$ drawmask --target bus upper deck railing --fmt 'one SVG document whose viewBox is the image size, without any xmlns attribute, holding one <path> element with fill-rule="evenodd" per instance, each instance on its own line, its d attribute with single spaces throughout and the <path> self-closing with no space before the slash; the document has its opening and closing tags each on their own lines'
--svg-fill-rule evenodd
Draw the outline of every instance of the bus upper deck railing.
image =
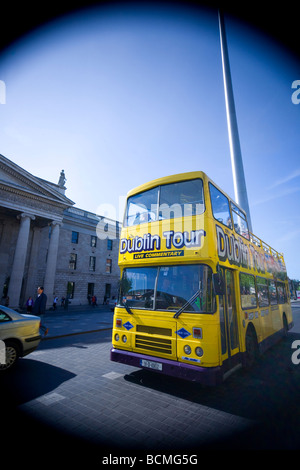
<svg viewBox="0 0 300 470">
<path fill-rule="evenodd" d="M 278 252 L 269 245 L 256 236 L 250 232 L 249 233 L 250 237 L 250 241 L 258 247 L 263 249 L 266 253 L 270 254 L 270 255 L 279 259 L 283 259 L 283 254 Z"/>
</svg>

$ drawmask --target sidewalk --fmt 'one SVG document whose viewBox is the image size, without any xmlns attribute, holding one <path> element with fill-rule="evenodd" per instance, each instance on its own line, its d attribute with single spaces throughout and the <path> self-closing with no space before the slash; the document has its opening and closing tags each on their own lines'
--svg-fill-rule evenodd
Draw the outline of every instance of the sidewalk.
<svg viewBox="0 0 300 470">
<path fill-rule="evenodd" d="M 85 333 L 99 331 L 112 328 L 113 324 L 113 313 L 108 306 L 101 306 L 93 307 L 86 305 L 88 306 L 69 306 L 68 311 L 61 307 L 59 307 L 55 310 L 47 310 L 44 317 L 44 322 L 48 328 L 48 333 L 44 340 L 48 340 L 60 337 Z"/>
<path fill-rule="evenodd" d="M 49 329 L 47 336 L 43 339 L 47 340 L 59 337 L 84 333 L 99 331 L 113 328 L 113 313 L 107 305 L 101 305 L 94 307 L 88 305 L 78 306 L 74 306 L 70 305 L 67 310 L 59 306 L 56 310 L 47 310 L 44 319 L 45 323 Z M 293 332 L 300 332 L 300 317 L 295 316 L 296 310 L 300 305 L 300 301 L 296 301 L 292 302 L 294 318 L 294 325 Z"/>
</svg>

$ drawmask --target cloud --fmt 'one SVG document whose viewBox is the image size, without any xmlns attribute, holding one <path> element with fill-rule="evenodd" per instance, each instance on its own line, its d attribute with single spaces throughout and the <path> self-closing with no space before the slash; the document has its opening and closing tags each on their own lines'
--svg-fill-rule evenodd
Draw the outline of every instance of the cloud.
<svg viewBox="0 0 300 470">
<path fill-rule="evenodd" d="M 274 188 L 286 183 L 300 176 L 300 168 L 297 169 L 292 172 L 292 173 L 287 176 L 280 179 L 274 182 L 268 189 L 274 189 Z"/>
<path fill-rule="evenodd" d="M 280 191 L 276 191 L 262 199 L 255 201 L 251 204 L 251 206 L 255 206 L 263 204 L 271 201 L 275 199 L 284 197 L 300 191 L 300 187 L 295 187 L 291 188 L 288 188 L 284 190 Z M 279 183 L 278 185 L 275 186 L 279 186 Z M 275 187 L 274 185 L 273 188 Z"/>
</svg>

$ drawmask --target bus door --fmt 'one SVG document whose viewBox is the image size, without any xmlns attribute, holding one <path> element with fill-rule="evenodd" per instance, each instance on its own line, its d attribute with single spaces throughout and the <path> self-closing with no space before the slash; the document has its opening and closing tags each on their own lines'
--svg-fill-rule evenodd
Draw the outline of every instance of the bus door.
<svg viewBox="0 0 300 470">
<path fill-rule="evenodd" d="M 225 294 L 219 296 L 220 302 L 220 318 L 221 340 L 221 356 L 225 371 L 231 369 L 236 366 L 239 362 L 238 358 L 239 346 L 238 321 L 237 316 L 236 293 L 236 289 L 234 279 L 234 273 L 231 269 L 222 268 L 222 272 L 225 286 Z"/>
</svg>

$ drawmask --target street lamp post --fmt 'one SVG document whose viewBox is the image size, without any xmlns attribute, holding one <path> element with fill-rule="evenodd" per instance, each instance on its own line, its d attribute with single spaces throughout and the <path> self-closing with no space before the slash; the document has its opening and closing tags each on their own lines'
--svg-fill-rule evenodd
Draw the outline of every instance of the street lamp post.
<svg viewBox="0 0 300 470">
<path fill-rule="evenodd" d="M 221 11 L 219 9 L 219 22 L 221 49 L 222 61 L 224 85 L 227 120 L 232 168 L 235 197 L 236 201 L 245 211 L 247 215 L 249 229 L 252 233 L 252 227 L 246 185 L 240 144 L 236 114 L 233 91 L 230 68 L 228 50 L 226 35 L 224 17 Z"/>
</svg>

